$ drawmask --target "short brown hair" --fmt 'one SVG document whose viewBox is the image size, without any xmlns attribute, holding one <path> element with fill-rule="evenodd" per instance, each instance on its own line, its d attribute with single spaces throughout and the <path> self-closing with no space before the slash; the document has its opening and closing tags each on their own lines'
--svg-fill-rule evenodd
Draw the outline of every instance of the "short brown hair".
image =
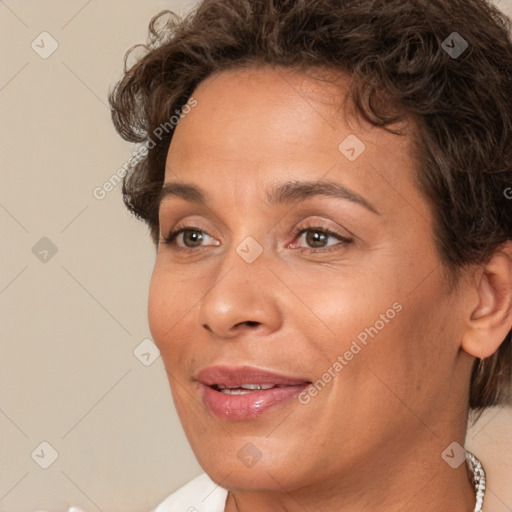
<svg viewBox="0 0 512 512">
<path fill-rule="evenodd" d="M 399 135 L 388 126 L 406 118 L 413 118 L 418 136 L 414 141 L 419 170 L 416 177 L 418 186 L 432 206 L 435 216 L 435 241 L 441 260 L 452 277 L 467 265 L 484 263 L 496 249 L 512 238 L 512 201 L 505 196 L 512 184 L 512 48 L 510 20 L 487 0 L 204 0 L 183 20 L 167 10 L 151 19 L 148 43 L 142 46 L 145 54 L 131 67 L 125 65 L 132 49 L 126 53 L 124 75 L 109 95 L 114 125 L 122 137 L 131 142 L 146 143 L 157 128 L 182 109 L 199 83 L 213 73 L 237 67 L 267 65 L 304 70 L 320 67 L 350 75 L 350 96 L 358 114 L 371 123 Z M 135 163 L 123 183 L 123 198 L 128 209 L 149 225 L 154 243 L 158 246 L 159 228 L 157 201 L 164 178 L 166 156 L 173 133 L 172 128 L 155 141 L 151 150 Z M 511 403 L 512 342 L 510 331 L 497 352 L 488 358 L 475 360 L 469 390 L 469 408 L 477 418 L 486 407 Z"/>
</svg>

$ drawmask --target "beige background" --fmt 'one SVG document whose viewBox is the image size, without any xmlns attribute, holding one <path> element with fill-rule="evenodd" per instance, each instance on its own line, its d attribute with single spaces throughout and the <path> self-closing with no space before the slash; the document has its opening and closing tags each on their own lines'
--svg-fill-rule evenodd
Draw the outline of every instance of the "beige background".
<svg viewBox="0 0 512 512">
<path fill-rule="evenodd" d="M 155 255 L 145 227 L 129 216 L 122 204 L 119 185 L 99 201 L 92 192 L 108 180 L 130 158 L 133 148 L 114 133 L 106 98 L 108 89 L 120 76 L 125 49 L 145 40 L 149 18 L 165 7 L 183 13 L 195 3 L 191 0 L 130 0 L 30 1 L 0 0 L 0 42 L 3 49 L 0 70 L 0 157 L 2 184 L 0 191 L 1 260 L 0 275 L 0 433 L 0 512 L 64 511 L 71 505 L 80 505 L 88 511 L 119 512 L 148 511 L 179 486 L 200 473 L 175 414 L 161 357 L 146 367 L 133 353 L 143 340 L 150 337 L 146 314 L 147 289 Z M 470 434 L 467 446 L 492 466 L 492 477 L 512 468 L 512 413 L 493 409 Z M 497 512 L 512 511 L 512 500 L 502 495 L 496 496 Z M 51 449 L 39 445 L 45 440 L 58 452 L 58 459 L 46 470 L 39 466 L 50 461 Z M 512 0 L 502 0 L 498 5 L 512 15 Z M 40 56 L 54 44 L 59 46 L 46 60 Z"/>
</svg>

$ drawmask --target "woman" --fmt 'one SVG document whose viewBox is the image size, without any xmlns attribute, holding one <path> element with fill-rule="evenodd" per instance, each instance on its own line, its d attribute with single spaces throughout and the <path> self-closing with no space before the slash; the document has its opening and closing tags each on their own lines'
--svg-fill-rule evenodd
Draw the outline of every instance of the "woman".
<svg viewBox="0 0 512 512">
<path fill-rule="evenodd" d="M 485 493 L 485 471 L 476 455 L 464 450 L 467 425 L 489 406 L 510 404 L 512 301 L 512 142 L 512 48 L 509 20 L 483 0 L 207 0 L 183 21 L 161 15 L 152 21 L 146 55 L 127 71 L 110 95 L 114 125 L 126 140 L 143 144 L 122 189 L 127 207 L 148 224 L 157 252 L 149 295 L 149 325 L 164 362 L 177 412 L 195 455 L 206 474 L 162 503 L 156 510 L 253 511 L 480 511 Z"/>
</svg>

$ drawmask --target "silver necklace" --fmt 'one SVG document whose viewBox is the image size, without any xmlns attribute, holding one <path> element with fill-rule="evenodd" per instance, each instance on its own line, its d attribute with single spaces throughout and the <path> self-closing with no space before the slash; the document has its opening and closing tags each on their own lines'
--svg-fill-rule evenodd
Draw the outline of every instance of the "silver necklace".
<svg viewBox="0 0 512 512">
<path fill-rule="evenodd" d="M 486 474 L 481 462 L 474 454 L 466 450 L 466 460 L 469 470 L 472 474 L 472 482 L 474 486 L 476 495 L 476 502 L 475 507 L 473 512 L 483 512 L 483 503 L 485 494 L 486 480 Z"/>
</svg>

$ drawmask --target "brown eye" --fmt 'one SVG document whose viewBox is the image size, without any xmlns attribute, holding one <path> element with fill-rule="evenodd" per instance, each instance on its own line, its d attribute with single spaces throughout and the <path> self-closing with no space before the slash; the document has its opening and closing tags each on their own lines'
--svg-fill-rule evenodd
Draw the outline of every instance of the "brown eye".
<svg viewBox="0 0 512 512">
<path fill-rule="evenodd" d="M 162 242 L 166 245 L 172 246 L 173 250 L 184 250 L 204 247 L 203 243 L 206 237 L 213 238 L 205 232 L 199 228 L 194 226 L 178 226 L 174 231 L 162 239 Z M 178 244 L 180 237 L 182 235 L 182 242 Z M 218 243 L 213 243 L 212 245 L 218 245 Z"/>
<path fill-rule="evenodd" d="M 183 234 L 183 242 L 186 247 L 193 247 L 200 246 L 200 244 L 203 239 L 202 232 L 197 230 L 187 229 L 181 231 Z M 187 235 L 191 235 L 188 238 Z M 187 242 L 190 241 L 190 244 Z"/>
<path fill-rule="evenodd" d="M 328 251 L 335 250 L 340 246 L 341 248 L 351 243 L 353 241 L 326 228 L 318 227 L 308 227 L 300 230 L 295 236 L 300 239 L 306 233 L 305 239 L 306 247 L 299 246 L 299 249 L 320 249 L 327 248 Z M 338 241 L 338 243 L 333 243 L 329 244 L 329 239 L 334 239 Z"/>
<path fill-rule="evenodd" d="M 327 243 L 330 236 L 326 232 L 312 230 L 308 230 L 305 239 L 308 245 L 318 248 L 319 247 L 324 247 Z"/>
</svg>

